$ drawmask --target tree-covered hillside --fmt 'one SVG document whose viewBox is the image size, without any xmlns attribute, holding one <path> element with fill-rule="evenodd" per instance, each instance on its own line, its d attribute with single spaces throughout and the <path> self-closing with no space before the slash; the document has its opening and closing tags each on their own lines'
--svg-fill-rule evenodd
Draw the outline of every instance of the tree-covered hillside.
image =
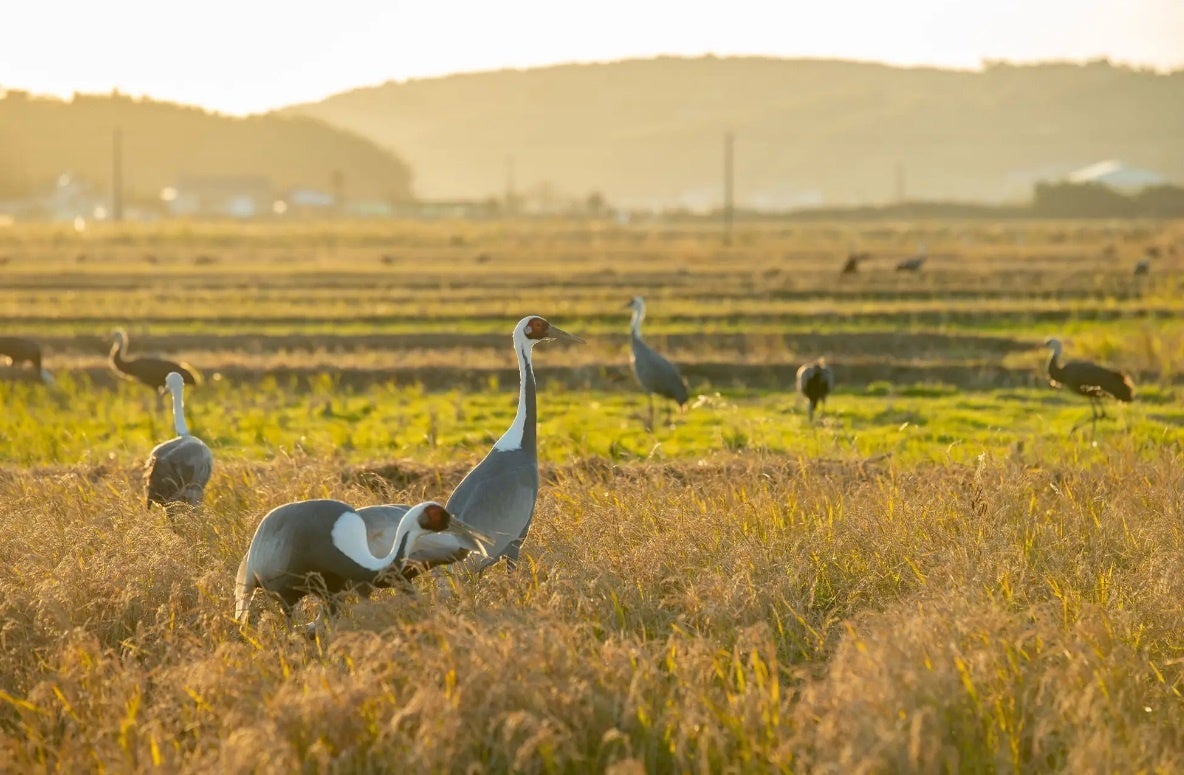
<svg viewBox="0 0 1184 775">
<path fill-rule="evenodd" d="M 107 189 L 112 178 L 113 130 L 121 128 L 125 192 L 129 201 L 153 197 L 185 176 L 266 177 L 278 192 L 295 186 L 341 191 L 348 197 L 399 201 L 411 197 L 411 171 L 401 159 L 367 139 L 309 117 L 270 115 L 236 118 L 205 112 L 200 109 L 115 95 L 95 96 L 78 95 L 71 101 L 31 97 L 21 92 L 10 92 L 0 100 L 0 199 L 35 195 L 51 185 L 58 176 L 66 172 Z"/>
<path fill-rule="evenodd" d="M 666 58 L 470 74 L 387 84 L 337 95 L 322 102 L 290 108 L 287 113 L 314 116 L 370 138 L 401 154 L 417 172 L 417 192 L 431 197 L 503 194 L 511 174 L 518 192 L 547 188 L 577 197 L 600 190 L 615 204 L 710 206 L 721 199 L 724 133 L 735 132 L 736 197 L 739 205 L 770 206 L 883 202 L 897 197 L 899 169 L 906 198 L 1012 201 L 1029 197 L 1034 183 L 1103 159 L 1118 158 L 1184 183 L 1184 72 L 1160 74 L 1097 63 L 1085 64 L 989 65 L 981 71 L 958 71 L 835 61 L 703 57 L 692 59 Z"/>
</svg>

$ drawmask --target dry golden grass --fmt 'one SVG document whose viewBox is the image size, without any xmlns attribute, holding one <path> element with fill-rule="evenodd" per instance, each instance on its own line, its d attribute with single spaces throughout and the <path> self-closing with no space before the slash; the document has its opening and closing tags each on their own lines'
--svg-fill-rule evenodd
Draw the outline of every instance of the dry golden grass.
<svg viewBox="0 0 1184 775">
<path fill-rule="evenodd" d="M 220 464 L 202 514 L 171 529 L 159 512 L 144 512 L 135 472 L 116 468 L 9 472 L 0 477 L 3 647 L 0 770 L 221 772 L 790 771 L 1175 771 L 1184 765 L 1184 705 L 1180 698 L 1184 567 L 1180 546 L 1184 468 L 1173 451 L 1146 455 L 1117 442 L 1105 466 L 1046 469 L 1010 457 L 984 458 L 977 467 L 941 465 L 899 470 L 888 459 L 859 465 L 740 454 L 684 463 L 615 466 L 594 459 L 555 468 L 544 487 L 525 562 L 512 574 L 499 567 L 481 578 L 421 583 L 416 598 L 389 591 L 351 606 L 317 642 L 288 632 L 270 605 L 259 626 L 241 633 L 230 619 L 233 571 L 261 514 L 282 501 L 333 494 L 356 502 L 446 495 L 430 468 L 403 491 L 379 493 L 340 483 L 340 470 L 325 461 L 286 458 L 262 465 Z"/>
</svg>

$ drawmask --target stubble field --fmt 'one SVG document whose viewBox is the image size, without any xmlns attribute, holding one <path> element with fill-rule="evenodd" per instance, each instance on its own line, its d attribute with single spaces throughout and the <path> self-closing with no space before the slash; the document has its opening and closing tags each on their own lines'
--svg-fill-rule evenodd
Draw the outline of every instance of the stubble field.
<svg viewBox="0 0 1184 775">
<path fill-rule="evenodd" d="M 40 339 L 56 383 L 48 390 L 25 368 L 0 369 L 0 770 L 240 772 L 1123 771 L 1184 769 L 1184 551 L 1184 406 L 1184 224 L 1151 222 L 768 223 L 740 227 L 728 246 L 710 226 L 568 222 L 238 225 L 0 228 L 0 331 Z M 518 391 L 510 328 L 526 314 L 540 314 L 588 343 L 536 347 L 543 487 L 520 568 L 420 580 L 414 596 L 387 591 L 353 604 L 315 641 L 287 630 L 274 604 L 247 630 L 232 622 L 234 572 L 263 513 L 287 500 L 332 496 L 355 504 L 443 499 L 511 422 Z M 206 380 L 185 395 L 190 428 L 213 448 L 216 468 L 201 511 L 175 524 L 145 507 L 140 469 L 152 445 L 173 435 L 170 415 L 148 388 L 114 379 L 105 362 L 113 328 L 127 330 L 133 355 L 155 352 L 194 363 Z M 692 406 L 650 432 L 628 366 L 626 300 L 646 296 L 645 338 L 683 366 Z M 1135 376 L 1136 403 L 1107 407 L 1113 419 L 1069 433 L 1089 412 L 1088 401 L 1047 386 L 1045 337 L 1065 339 L 1067 357 L 1100 360 Z M 813 427 L 792 387 L 797 364 L 824 355 L 834 364 L 838 389 Z M 919 274 L 892 271 L 923 240 L 931 256 Z M 873 254 L 853 277 L 838 274 L 850 245 Z M 1131 271 L 1149 247 L 1159 252 L 1145 277 Z"/>
</svg>

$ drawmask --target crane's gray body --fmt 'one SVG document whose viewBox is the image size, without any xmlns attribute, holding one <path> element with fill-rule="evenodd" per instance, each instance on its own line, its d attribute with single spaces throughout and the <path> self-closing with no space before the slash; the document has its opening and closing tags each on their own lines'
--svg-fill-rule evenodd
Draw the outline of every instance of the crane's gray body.
<svg viewBox="0 0 1184 775">
<path fill-rule="evenodd" d="M 494 448 L 462 481 L 447 501 L 446 508 L 491 541 L 488 556 L 479 563 L 478 570 L 505 556 L 512 565 L 518 560 L 520 549 L 530 529 L 540 484 L 534 435 L 534 419 L 528 424 L 531 438 L 521 449 L 504 451 Z M 432 543 L 429 537 L 424 543 Z"/>
<path fill-rule="evenodd" d="M 833 388 L 834 383 L 833 372 L 823 359 L 802 365 L 797 372 L 797 389 L 809 402 L 808 416 L 811 422 L 818 405 L 824 402 Z"/>
<path fill-rule="evenodd" d="M 165 506 L 174 503 L 186 503 L 192 506 L 200 505 L 207 484 L 211 475 L 213 462 L 212 453 L 204 442 L 192 435 L 177 437 L 156 446 L 152 451 L 146 465 L 147 487 L 147 503 Z"/>
<path fill-rule="evenodd" d="M 164 379 L 165 388 L 172 394 L 174 426 L 178 436 L 155 447 L 151 452 L 145 467 L 147 490 L 147 506 L 156 503 L 165 507 L 177 503 L 185 503 L 195 507 L 200 504 L 213 467 L 212 453 L 203 441 L 189 433 L 184 415 L 183 396 L 183 376 L 176 372 L 169 372 Z"/>
<path fill-rule="evenodd" d="M 685 404 L 689 398 L 688 388 L 677 367 L 670 361 L 645 343 L 640 336 L 640 327 L 645 315 L 644 300 L 638 295 L 627 306 L 633 309 L 633 317 L 631 327 L 631 363 L 637 381 L 647 394 L 656 394 L 674 401 L 680 406 Z"/>
<path fill-rule="evenodd" d="M 366 597 L 375 587 L 395 586 L 410 578 L 408 557 L 417 551 L 418 541 L 427 535 L 451 535 L 455 546 L 482 553 L 484 543 L 465 526 L 453 520 L 446 510 L 436 502 L 425 502 L 412 507 L 382 506 L 358 509 L 338 500 L 310 500 L 285 504 L 274 509 L 263 517 L 239 566 L 236 579 L 235 618 L 247 623 L 254 589 L 263 588 L 278 597 L 289 618 L 296 603 L 307 594 L 315 594 L 324 599 L 331 614 L 336 609 L 338 593 L 354 590 Z"/>
<path fill-rule="evenodd" d="M 397 582 L 397 574 L 365 568 L 333 545 L 330 535 L 342 514 L 358 511 L 342 501 L 324 499 L 289 503 L 273 509 L 262 520 L 240 565 L 236 586 L 236 619 L 245 616 L 251 594 L 256 587 L 265 589 L 279 597 L 287 611 L 308 593 L 322 595 L 326 600 L 343 591 L 364 586 L 384 586 Z M 379 557 L 388 554 L 394 542 L 394 531 L 366 531 L 372 553 Z"/>
</svg>

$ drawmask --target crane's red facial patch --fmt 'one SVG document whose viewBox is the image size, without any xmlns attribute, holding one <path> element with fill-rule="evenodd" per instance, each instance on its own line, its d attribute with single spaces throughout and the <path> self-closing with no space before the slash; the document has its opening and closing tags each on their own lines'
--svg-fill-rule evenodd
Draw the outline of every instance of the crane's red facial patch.
<svg viewBox="0 0 1184 775">
<path fill-rule="evenodd" d="M 527 338 L 537 340 L 546 339 L 551 325 L 544 319 L 539 317 L 535 317 L 527 321 L 525 333 Z"/>
<path fill-rule="evenodd" d="M 450 520 L 450 514 L 442 507 L 434 503 L 427 506 L 422 513 L 419 521 L 422 528 L 426 530 L 438 532 L 448 528 Z"/>
</svg>

